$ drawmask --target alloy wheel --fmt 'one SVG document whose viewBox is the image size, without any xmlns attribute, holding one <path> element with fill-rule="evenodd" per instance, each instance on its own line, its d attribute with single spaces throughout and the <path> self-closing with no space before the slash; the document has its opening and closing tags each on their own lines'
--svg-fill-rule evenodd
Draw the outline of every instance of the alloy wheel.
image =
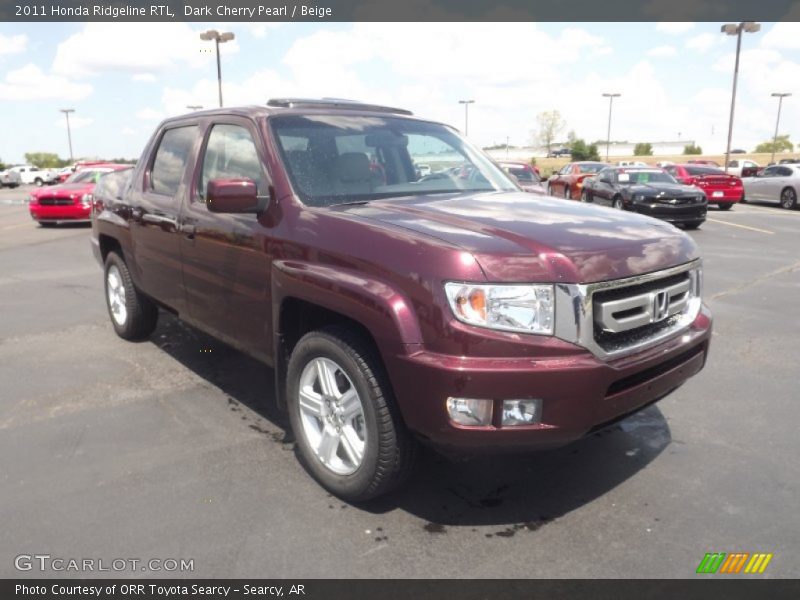
<svg viewBox="0 0 800 600">
<path fill-rule="evenodd" d="M 114 321 L 120 326 L 124 326 L 127 319 L 126 293 L 121 274 L 119 270 L 115 265 L 111 265 L 108 269 L 106 280 L 107 293 L 109 306 Z"/>
</svg>

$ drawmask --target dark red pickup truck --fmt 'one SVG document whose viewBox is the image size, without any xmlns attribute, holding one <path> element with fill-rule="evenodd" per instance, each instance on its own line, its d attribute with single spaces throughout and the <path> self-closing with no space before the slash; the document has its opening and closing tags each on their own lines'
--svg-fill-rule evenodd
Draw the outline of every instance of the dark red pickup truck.
<svg viewBox="0 0 800 600">
<path fill-rule="evenodd" d="M 419 440 L 443 449 L 480 453 L 560 446 L 632 413 L 666 395 L 704 367 L 712 320 L 701 299 L 702 266 L 694 241 L 672 225 L 635 214 L 523 193 L 494 162 L 448 126 L 415 118 L 407 111 L 348 102 L 280 99 L 263 106 L 198 112 L 166 120 L 157 129 L 127 183 L 113 195 L 96 190 L 93 209 L 93 250 L 105 270 L 106 299 L 113 327 L 125 339 L 145 338 L 155 329 L 159 307 L 275 368 L 277 402 L 288 411 L 301 461 L 321 484 L 344 499 L 361 500 L 381 495 L 399 483 L 410 469 Z M 431 164 L 431 172 L 421 175 L 414 165 Z"/>
</svg>

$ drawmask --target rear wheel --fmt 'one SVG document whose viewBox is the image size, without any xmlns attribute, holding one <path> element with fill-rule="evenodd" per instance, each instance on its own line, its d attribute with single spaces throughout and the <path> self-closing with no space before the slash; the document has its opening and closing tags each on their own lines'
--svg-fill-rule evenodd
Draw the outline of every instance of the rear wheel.
<svg viewBox="0 0 800 600">
<path fill-rule="evenodd" d="M 416 453 L 416 442 L 407 432 L 393 399 L 392 391 L 377 353 L 367 341 L 344 327 L 335 326 L 308 333 L 299 341 L 292 352 L 287 371 L 287 395 L 289 415 L 301 461 L 312 476 L 324 487 L 339 497 L 351 501 L 364 501 L 386 493 L 401 483 L 409 473 Z"/>
<path fill-rule="evenodd" d="M 624 210 L 624 204 L 621 196 L 615 196 L 612 203 L 612 207 L 619 210 Z"/>
<path fill-rule="evenodd" d="M 117 334 L 124 339 L 131 340 L 138 340 L 147 338 L 155 329 L 158 319 L 158 308 L 150 299 L 145 296 L 135 287 L 126 264 L 121 256 L 115 252 L 109 252 L 105 262 L 105 288 L 107 305 L 112 324 Z"/>
<path fill-rule="evenodd" d="M 733 203 L 719 203 L 717 205 L 720 210 L 727 211 L 733 208 Z"/>
<path fill-rule="evenodd" d="M 781 207 L 788 209 L 793 209 L 797 207 L 797 195 L 794 189 L 786 187 L 781 193 L 780 202 Z"/>
<path fill-rule="evenodd" d="M 743 194 L 739 202 L 743 204 L 745 204 L 747 201 L 745 194 Z"/>
<path fill-rule="evenodd" d="M 684 228 L 688 230 L 695 230 L 699 228 L 702 224 L 704 221 L 700 221 L 689 222 L 684 224 Z"/>
<path fill-rule="evenodd" d="M 41 187 L 43 184 L 44 183 L 42 179 L 37 177 L 34 181 L 34 183 L 37 187 Z"/>
<path fill-rule="evenodd" d="M 580 201 L 586 203 L 590 203 L 593 201 L 589 193 L 586 189 L 582 190 Z"/>
<path fill-rule="evenodd" d="M 563 193 L 563 197 L 566 199 L 570 199 L 571 197 L 570 190 L 568 186 L 564 186 Z"/>
</svg>

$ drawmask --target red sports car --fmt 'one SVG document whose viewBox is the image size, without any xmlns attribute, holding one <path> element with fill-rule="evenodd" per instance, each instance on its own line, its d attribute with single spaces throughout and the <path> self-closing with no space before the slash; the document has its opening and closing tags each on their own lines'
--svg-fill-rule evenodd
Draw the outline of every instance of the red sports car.
<svg viewBox="0 0 800 600">
<path fill-rule="evenodd" d="M 588 177 L 592 177 L 600 171 L 608 166 L 607 163 L 597 162 L 582 161 L 567 164 L 547 181 L 547 191 L 549 195 L 557 195 L 562 197 L 576 200 L 580 199 L 583 185 L 583 180 Z"/>
<path fill-rule="evenodd" d="M 47 226 L 64 222 L 89 222 L 91 209 L 91 195 L 97 181 L 106 173 L 123 169 L 130 168 L 130 165 L 114 164 L 101 164 L 85 168 L 73 174 L 65 183 L 49 187 L 37 189 L 30 194 L 29 201 L 29 210 L 32 218 L 43 226 Z"/>
<path fill-rule="evenodd" d="M 664 170 L 681 183 L 688 185 L 693 185 L 704 192 L 710 204 L 716 204 L 720 209 L 727 210 L 742 199 L 744 192 L 742 180 L 738 176 L 727 174 L 719 168 L 697 164 L 679 164 L 666 166 Z"/>
<path fill-rule="evenodd" d="M 537 194 L 544 195 L 546 192 L 539 175 L 538 167 L 534 166 L 527 162 L 519 161 L 504 160 L 498 162 L 500 167 L 515 178 L 517 182 L 524 191 Z"/>
</svg>

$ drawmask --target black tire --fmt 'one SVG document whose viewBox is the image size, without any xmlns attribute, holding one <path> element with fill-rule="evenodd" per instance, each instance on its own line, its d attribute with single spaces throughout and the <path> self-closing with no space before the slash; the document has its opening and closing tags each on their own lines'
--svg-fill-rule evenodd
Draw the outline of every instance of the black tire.
<svg viewBox="0 0 800 600">
<path fill-rule="evenodd" d="M 146 297 L 135 287 L 124 259 L 115 252 L 109 252 L 105 260 L 104 279 L 104 286 L 106 301 L 110 319 L 115 331 L 121 338 L 132 341 L 146 339 L 154 330 L 158 321 L 158 309 L 154 302 Z M 124 291 L 123 302 L 119 303 L 125 309 L 125 317 L 121 320 L 113 313 L 109 290 L 109 275 L 112 271 L 117 276 L 121 287 Z"/>
<path fill-rule="evenodd" d="M 744 192 L 739 202 L 742 204 L 748 203 L 745 195 Z"/>
<path fill-rule="evenodd" d="M 39 222 L 39 226 L 43 228 L 50 228 L 54 227 L 58 224 L 54 222 Z"/>
<path fill-rule="evenodd" d="M 704 221 L 702 220 L 700 221 L 688 222 L 684 224 L 684 228 L 688 230 L 695 230 L 699 228 L 702 224 Z"/>
<path fill-rule="evenodd" d="M 552 189 L 549 183 L 548 183 L 546 187 L 546 191 L 548 196 L 553 196 L 553 194 Z"/>
<path fill-rule="evenodd" d="M 780 198 L 780 203 L 781 207 L 787 209 L 791 210 L 797 208 L 798 204 L 797 199 L 797 194 L 793 188 L 787 187 L 782 190 Z"/>
<path fill-rule="evenodd" d="M 716 205 L 720 210 L 724 211 L 728 211 L 732 209 L 733 207 L 733 203 L 720 203 Z"/>
<path fill-rule="evenodd" d="M 613 198 L 612 203 L 612 207 L 619 210 L 625 210 L 624 204 L 623 200 L 621 196 L 618 195 Z"/>
<path fill-rule="evenodd" d="M 38 187 L 41 187 L 44 183 L 42 179 L 41 178 L 37 178 L 34 180 L 34 184 Z"/>
<path fill-rule="evenodd" d="M 593 200 L 590 196 L 589 192 L 585 189 L 583 190 L 582 191 L 580 201 L 584 203 L 589 203 L 593 202 Z"/>
<path fill-rule="evenodd" d="M 565 185 L 563 191 L 563 196 L 565 199 L 569 199 L 571 198 L 569 186 Z"/>
<path fill-rule="evenodd" d="M 385 494 L 403 483 L 411 471 L 417 451 L 417 442 L 406 430 L 378 354 L 367 340 L 344 326 L 332 326 L 305 334 L 293 349 L 287 369 L 287 405 L 299 457 L 306 470 L 326 489 L 338 497 L 351 502 L 365 501 Z M 362 459 L 355 471 L 349 474 L 337 474 L 323 463 L 309 442 L 302 420 L 299 397 L 301 377 L 307 365 L 319 358 L 333 361 L 351 382 L 360 399 L 363 412 L 363 426 L 366 433 Z M 318 423 L 324 425 L 321 416 Z"/>
</svg>

